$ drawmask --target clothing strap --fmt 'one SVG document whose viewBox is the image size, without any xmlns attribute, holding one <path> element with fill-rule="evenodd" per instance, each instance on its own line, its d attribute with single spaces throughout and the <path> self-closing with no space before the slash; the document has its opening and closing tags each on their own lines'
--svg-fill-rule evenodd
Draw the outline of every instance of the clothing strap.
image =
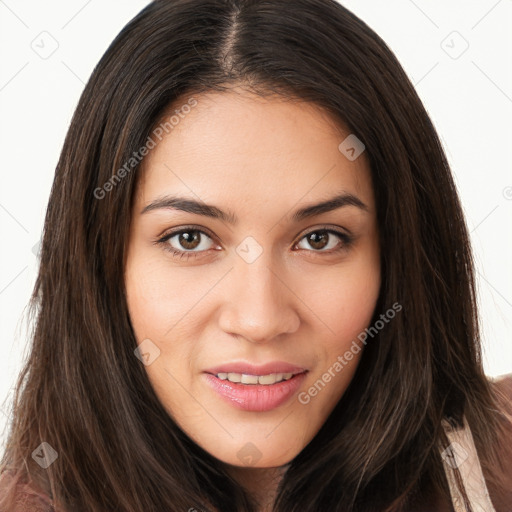
<svg viewBox="0 0 512 512">
<path fill-rule="evenodd" d="M 444 462 L 444 467 L 448 482 L 455 512 L 467 512 L 465 501 L 460 489 L 460 483 L 465 490 L 473 512 L 496 512 L 491 502 L 470 428 L 463 416 L 463 426 L 458 428 L 453 426 L 446 420 L 442 420 L 442 425 L 450 443 L 446 449 L 441 449 L 441 456 Z"/>
</svg>

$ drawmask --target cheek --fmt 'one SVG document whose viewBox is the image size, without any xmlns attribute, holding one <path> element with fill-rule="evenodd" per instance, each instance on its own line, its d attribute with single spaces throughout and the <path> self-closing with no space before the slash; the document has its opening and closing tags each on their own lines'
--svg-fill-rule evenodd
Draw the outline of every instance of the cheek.
<svg viewBox="0 0 512 512">
<path fill-rule="evenodd" d="M 326 321 L 337 338 L 345 340 L 354 338 L 363 330 L 367 327 L 372 317 L 379 292 L 380 286 L 379 276 L 369 272 L 363 275 L 357 273 L 347 277 L 339 287 L 332 287 L 326 301 L 323 310 L 326 316 Z"/>
<path fill-rule="evenodd" d="M 211 280 L 197 275 L 197 269 L 177 269 L 161 258 L 149 258 L 137 257 L 127 262 L 126 283 L 128 308 L 137 339 L 154 336 L 158 341 L 173 337 L 189 323 L 192 317 L 188 314 L 208 289 L 208 284 Z"/>
<path fill-rule="evenodd" d="M 181 394 L 182 386 L 190 389 L 192 376 L 189 371 L 190 361 L 196 360 L 201 347 L 196 343 L 191 343 L 194 317 L 192 313 L 193 306 L 204 293 L 199 288 L 200 280 L 184 274 L 164 261 L 159 261 L 141 253 L 127 261 L 125 276 L 128 308 L 136 339 L 139 344 L 148 339 L 158 347 L 159 355 L 145 369 L 155 392 L 170 414 L 182 415 L 182 406 L 187 403 L 187 396 Z"/>
<path fill-rule="evenodd" d="M 344 269 L 338 268 L 331 278 L 323 280 L 324 286 L 320 287 L 318 282 L 311 303 L 318 305 L 319 314 L 313 332 L 326 334 L 316 338 L 315 354 L 318 363 L 303 391 L 299 396 L 299 403 L 304 404 L 309 412 L 308 417 L 325 420 L 341 397 L 350 383 L 363 353 L 364 347 L 359 337 L 370 324 L 380 290 L 380 269 L 373 259 L 372 264 L 352 265 Z"/>
<path fill-rule="evenodd" d="M 336 349 L 340 351 L 361 333 L 368 326 L 371 321 L 379 294 L 381 281 L 378 254 L 369 250 L 364 258 L 356 259 L 346 266 L 333 267 L 332 272 L 327 273 L 315 281 L 308 280 L 306 287 L 311 291 L 308 301 L 317 317 L 318 329 L 326 332 L 325 347 L 330 351 Z"/>
<path fill-rule="evenodd" d="M 145 368 L 151 381 L 158 394 L 165 398 L 176 386 L 173 377 L 177 378 L 182 385 L 190 386 L 193 378 L 190 368 L 193 361 L 197 361 L 203 349 L 198 331 L 204 322 L 205 315 L 204 306 L 207 302 L 204 298 L 219 279 L 215 272 L 206 273 L 198 267 L 178 268 L 161 257 L 146 253 L 142 250 L 132 258 L 128 258 L 126 268 L 126 284 L 128 308 L 136 339 L 139 344 L 148 338 L 160 351 L 157 359 Z M 165 402 L 177 401 L 168 397 Z"/>
<path fill-rule="evenodd" d="M 169 313 L 175 310 L 179 303 L 176 290 L 169 286 L 167 281 L 162 274 L 163 270 L 160 265 L 142 264 L 135 260 L 127 264 L 126 286 L 128 307 L 138 342 L 142 338 L 155 336 L 161 328 L 163 335 L 165 325 L 167 330 L 171 327 Z"/>
</svg>

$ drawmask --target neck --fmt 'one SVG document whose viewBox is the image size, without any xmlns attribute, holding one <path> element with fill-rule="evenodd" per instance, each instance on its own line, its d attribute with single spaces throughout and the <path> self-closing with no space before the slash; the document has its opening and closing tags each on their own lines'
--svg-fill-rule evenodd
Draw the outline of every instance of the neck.
<svg viewBox="0 0 512 512">
<path fill-rule="evenodd" d="M 228 471 L 237 482 L 242 485 L 258 504 L 258 512 L 271 512 L 277 493 L 278 487 L 289 465 L 279 467 L 260 468 L 228 466 Z"/>
</svg>

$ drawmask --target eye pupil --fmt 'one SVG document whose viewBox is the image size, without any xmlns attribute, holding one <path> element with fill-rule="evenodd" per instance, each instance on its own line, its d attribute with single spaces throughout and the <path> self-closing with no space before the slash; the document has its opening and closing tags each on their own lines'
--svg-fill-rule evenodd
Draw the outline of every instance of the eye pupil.
<svg viewBox="0 0 512 512">
<path fill-rule="evenodd" d="M 329 234 L 328 233 L 324 231 L 325 232 L 314 232 L 309 234 L 308 237 L 308 241 L 311 246 L 316 249 L 321 249 L 325 247 L 328 243 L 328 238 Z"/>
<path fill-rule="evenodd" d="M 198 230 L 191 230 L 191 231 L 180 233 L 179 238 L 179 244 L 186 249 L 192 249 L 196 248 L 199 244 L 200 238 Z M 191 232 L 194 235 L 190 236 Z"/>
</svg>

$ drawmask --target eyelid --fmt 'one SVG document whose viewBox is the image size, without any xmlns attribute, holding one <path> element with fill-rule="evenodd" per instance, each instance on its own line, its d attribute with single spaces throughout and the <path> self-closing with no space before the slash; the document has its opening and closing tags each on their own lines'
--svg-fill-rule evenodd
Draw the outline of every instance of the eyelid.
<svg viewBox="0 0 512 512">
<path fill-rule="evenodd" d="M 305 236 L 311 233 L 318 231 L 329 231 L 337 233 L 337 232 L 344 231 L 345 236 L 352 238 L 354 237 L 353 233 L 349 229 L 329 224 L 320 224 L 320 225 L 304 229 L 303 231 L 298 234 L 296 238 L 297 242 L 301 240 Z"/>
<path fill-rule="evenodd" d="M 172 228 L 164 230 L 161 234 L 157 236 L 157 239 L 161 239 L 171 235 L 171 236 L 182 232 L 189 231 L 199 231 L 204 233 L 210 237 L 210 238 L 220 240 L 219 237 L 214 234 L 209 229 L 202 226 L 194 225 L 185 225 L 177 228 Z"/>
</svg>

